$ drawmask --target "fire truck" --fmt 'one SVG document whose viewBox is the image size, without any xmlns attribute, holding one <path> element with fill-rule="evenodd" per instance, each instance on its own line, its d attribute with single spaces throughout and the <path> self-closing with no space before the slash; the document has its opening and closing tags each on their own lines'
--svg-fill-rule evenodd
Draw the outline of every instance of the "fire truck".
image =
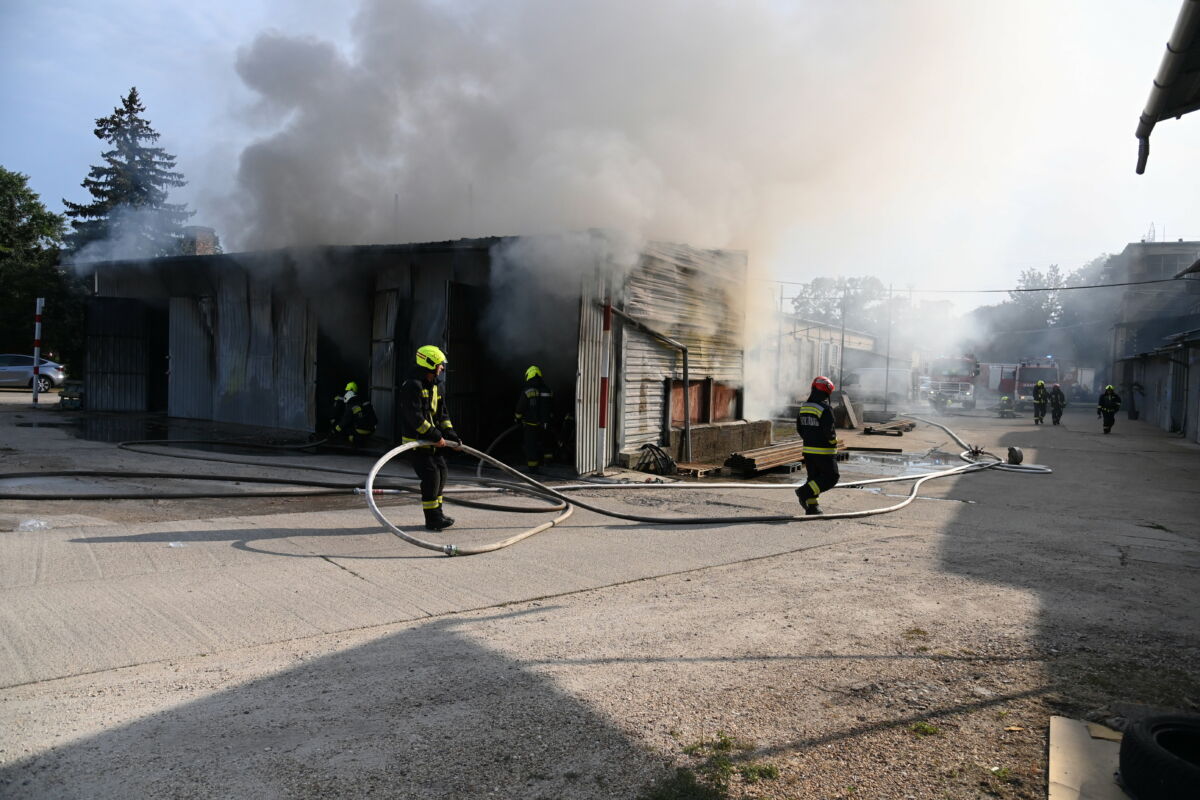
<svg viewBox="0 0 1200 800">
<path fill-rule="evenodd" d="M 973 354 L 966 354 L 961 356 L 936 358 L 929 364 L 927 393 L 930 398 L 939 398 L 948 404 L 956 403 L 967 409 L 975 409 L 976 402 L 975 385 L 977 377 L 980 373 L 980 364 Z"/>
<path fill-rule="evenodd" d="M 1043 381 L 1048 389 L 1054 384 L 1060 382 L 1060 372 L 1058 363 L 1054 361 L 1052 356 L 1038 359 L 1023 359 L 1016 368 L 1013 393 L 1015 394 L 1014 403 L 1017 409 L 1023 409 L 1031 407 L 1033 403 L 1033 389 L 1039 380 Z"/>
</svg>

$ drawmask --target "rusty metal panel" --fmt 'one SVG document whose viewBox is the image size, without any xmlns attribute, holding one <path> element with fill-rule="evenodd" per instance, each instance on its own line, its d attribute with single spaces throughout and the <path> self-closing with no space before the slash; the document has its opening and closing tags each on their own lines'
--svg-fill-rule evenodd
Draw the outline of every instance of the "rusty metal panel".
<svg viewBox="0 0 1200 800">
<path fill-rule="evenodd" d="M 89 301 L 86 370 L 86 404 L 89 411 L 147 411 L 147 380 L 146 309 L 144 303 L 132 299 L 97 297 Z"/>
<path fill-rule="evenodd" d="M 212 418 L 213 382 L 213 300 L 208 297 L 171 297 L 169 303 L 169 360 L 168 383 L 168 416 L 206 420 Z"/>
<path fill-rule="evenodd" d="M 624 310 L 656 331 L 688 346 L 690 380 L 711 379 L 736 386 L 744 386 L 743 331 L 746 260 L 744 253 L 700 250 L 682 245 L 652 243 L 645 248 L 638 266 L 628 276 L 624 289 Z M 660 442 L 665 401 L 664 378 L 682 379 L 682 353 L 627 325 L 622 333 L 621 381 L 623 392 L 621 450 L 629 451 L 646 442 Z"/>
</svg>

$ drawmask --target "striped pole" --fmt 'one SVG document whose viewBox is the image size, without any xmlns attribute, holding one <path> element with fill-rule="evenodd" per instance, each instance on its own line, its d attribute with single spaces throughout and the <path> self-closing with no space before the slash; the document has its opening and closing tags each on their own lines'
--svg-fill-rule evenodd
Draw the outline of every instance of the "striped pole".
<svg viewBox="0 0 1200 800">
<path fill-rule="evenodd" d="M 36 301 L 33 361 L 32 401 L 34 406 L 38 405 L 39 397 L 40 354 L 41 344 L 42 315 L 45 299 L 39 296 Z"/>
<path fill-rule="evenodd" d="M 601 360 L 599 406 L 599 421 L 597 447 L 599 474 L 603 475 L 607 460 L 606 456 L 609 384 L 609 366 L 611 350 L 611 333 L 612 311 L 611 301 L 606 297 L 603 313 L 603 324 L 601 346 Z"/>
</svg>

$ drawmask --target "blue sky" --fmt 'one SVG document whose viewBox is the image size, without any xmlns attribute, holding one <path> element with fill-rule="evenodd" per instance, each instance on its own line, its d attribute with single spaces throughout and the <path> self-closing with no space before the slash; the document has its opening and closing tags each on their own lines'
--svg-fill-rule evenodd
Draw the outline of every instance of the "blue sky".
<svg viewBox="0 0 1200 800">
<path fill-rule="evenodd" d="M 1181 3 L 1173 0 L 984 3 L 949 0 L 868 3 L 751 1 L 739 5 L 680 3 L 435 0 L 402 3 L 370 0 L 342 8 L 315 0 L 41 2 L 0 0 L 1 103 L 0 165 L 26 174 L 49 208 L 61 211 L 60 199 L 87 200 L 79 184 L 102 149 L 91 128 L 135 84 L 150 119 L 190 183 L 176 195 L 235 246 L 278 246 L 308 235 L 339 243 L 518 233 L 593 225 L 633 226 L 643 235 L 746 248 L 768 276 L 803 281 L 819 275 L 875 275 L 898 288 L 1003 288 L 1024 269 L 1058 263 L 1066 272 L 1145 235 L 1153 223 L 1159 237 L 1200 239 L 1200 114 L 1158 124 L 1147 173 L 1137 177 L 1135 128 Z M 996 297 L 962 296 L 958 302 L 995 302 Z M 239 178 L 239 158 L 254 156 Z"/>
</svg>

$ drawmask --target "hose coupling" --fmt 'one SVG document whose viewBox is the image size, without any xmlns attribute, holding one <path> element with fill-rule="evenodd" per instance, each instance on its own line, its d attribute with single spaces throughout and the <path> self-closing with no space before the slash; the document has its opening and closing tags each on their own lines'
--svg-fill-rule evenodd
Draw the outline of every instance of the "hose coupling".
<svg viewBox="0 0 1200 800">
<path fill-rule="evenodd" d="M 443 550 L 446 555 L 452 557 L 458 555 L 458 549 L 456 545 L 451 544 L 443 545 Z"/>
</svg>

